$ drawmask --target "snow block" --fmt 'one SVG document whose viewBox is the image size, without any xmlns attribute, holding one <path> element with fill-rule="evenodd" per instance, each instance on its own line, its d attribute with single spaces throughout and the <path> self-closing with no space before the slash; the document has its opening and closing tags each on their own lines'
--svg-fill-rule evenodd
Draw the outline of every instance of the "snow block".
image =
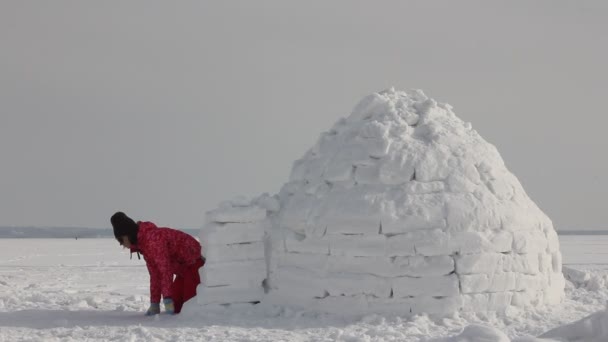
<svg viewBox="0 0 608 342">
<path fill-rule="evenodd" d="M 494 235 L 493 233 L 479 232 L 451 232 L 449 235 L 449 245 L 448 249 L 452 252 L 457 252 L 460 254 L 475 254 L 487 252 L 497 252 L 501 253 L 511 250 L 511 246 L 505 243 L 513 241 L 507 238 L 509 237 Z M 496 244 L 489 239 L 495 238 L 495 237 L 499 239 L 498 244 Z"/>
<path fill-rule="evenodd" d="M 359 184 L 379 184 L 380 180 L 379 179 L 379 169 L 378 165 L 357 165 L 355 170 L 354 177 L 355 181 Z"/>
<path fill-rule="evenodd" d="M 348 208 L 349 212 L 332 212 L 328 209 L 325 208 L 321 209 L 322 213 L 318 221 L 319 225 L 327 228 L 327 234 L 377 234 L 380 226 L 380 216 L 378 209 L 370 208 L 361 208 L 358 213 L 353 213 L 358 209 L 354 207 L 352 208 Z"/>
<path fill-rule="evenodd" d="M 379 298 L 368 298 L 369 305 L 372 312 L 377 313 L 405 316 L 416 314 L 452 314 L 461 310 L 463 303 L 462 296 L 439 297 L 427 296 L 411 298 L 391 298 L 387 299 Z"/>
<path fill-rule="evenodd" d="M 199 286 L 197 289 L 197 299 L 198 303 L 203 305 L 216 304 L 222 304 L 245 303 L 258 302 L 262 300 L 264 296 L 264 291 L 262 287 L 250 288 L 237 288 L 221 286 L 215 287 L 211 287 Z"/>
<path fill-rule="evenodd" d="M 478 274 L 461 275 L 460 280 L 461 290 L 463 294 L 493 292 L 500 292 L 516 290 L 521 275 L 513 272 L 508 273 Z"/>
<path fill-rule="evenodd" d="M 342 158 L 337 158 L 330 160 L 326 170 L 325 171 L 323 176 L 326 181 L 333 182 L 347 181 L 353 177 L 354 166 L 351 160 Z"/>
<path fill-rule="evenodd" d="M 320 277 L 313 272 L 291 267 L 285 267 L 279 266 L 274 280 L 276 287 L 272 292 L 279 296 L 284 296 L 309 300 L 313 298 L 321 298 L 327 296 L 326 290 L 327 282 L 324 277 Z"/>
<path fill-rule="evenodd" d="M 266 277 L 266 264 L 264 260 L 249 261 L 231 262 L 205 265 L 201 270 L 202 282 L 206 287 L 223 286 L 229 286 L 241 288 L 254 288 L 262 286 L 262 282 Z"/>
<path fill-rule="evenodd" d="M 513 293 L 509 292 L 498 292 L 500 293 L 479 294 L 463 295 L 463 305 L 462 310 L 466 312 L 475 312 L 494 311 L 503 310 L 511 304 Z"/>
<path fill-rule="evenodd" d="M 565 297 L 564 290 L 565 284 L 565 280 L 562 273 L 552 273 L 549 277 L 549 286 L 543 289 L 544 297 L 544 302 L 547 304 L 558 304 L 562 302 Z"/>
<path fill-rule="evenodd" d="M 391 236 L 387 238 L 386 247 L 386 252 L 387 256 L 413 256 L 416 254 L 415 245 L 416 242 L 424 238 L 424 234 L 420 233 L 416 233 L 402 234 Z M 429 233 L 430 235 L 434 233 Z"/>
<path fill-rule="evenodd" d="M 207 224 L 201 231 L 200 240 L 203 247 L 203 253 L 205 253 L 205 246 L 214 245 L 225 245 L 238 243 L 257 242 L 263 241 L 264 233 L 265 229 L 269 227 L 270 223 L 266 220 L 265 220 L 253 223 L 227 223 L 223 224 L 215 223 Z"/>
<path fill-rule="evenodd" d="M 288 253 L 280 254 L 280 258 L 278 261 L 278 266 L 287 269 L 294 268 L 314 273 L 317 277 L 326 275 L 328 271 L 328 256 L 319 254 L 297 253 Z"/>
<path fill-rule="evenodd" d="M 534 275 L 520 274 L 518 281 L 517 286 L 514 290 L 521 291 L 527 291 L 540 290 L 545 288 L 549 285 L 547 276 L 541 275 Z"/>
<path fill-rule="evenodd" d="M 548 248 L 549 253 L 550 252 L 559 252 L 559 240 L 557 232 L 554 230 L 552 226 L 551 226 L 545 230 L 546 232 Z"/>
<path fill-rule="evenodd" d="M 286 234 L 285 239 L 285 247 L 287 252 L 294 253 L 307 253 L 314 254 L 329 255 L 329 242 L 323 239 L 316 238 L 312 237 L 305 238 L 300 240 L 298 235 Z"/>
<path fill-rule="evenodd" d="M 340 271 L 350 273 L 363 273 L 375 274 L 381 276 L 389 276 L 404 275 L 417 276 L 449 274 L 453 269 L 453 260 L 450 256 L 424 257 L 402 258 L 395 258 L 394 264 L 390 262 L 390 259 L 382 257 L 360 257 L 330 256 L 328 260 L 326 256 L 321 255 L 298 253 L 284 253 L 281 258 L 280 264 L 318 271 L 326 271 L 322 266 L 326 259 L 328 262 L 329 271 Z"/>
<path fill-rule="evenodd" d="M 303 179 L 310 182 L 315 182 L 321 179 L 326 169 L 329 162 L 328 158 L 322 157 L 312 158 L 307 161 L 307 167 L 303 171 Z"/>
<path fill-rule="evenodd" d="M 375 193 L 380 190 L 371 186 L 361 185 L 354 188 L 350 193 L 346 190 L 336 189 L 327 195 L 321 203 L 317 203 L 317 212 L 314 212 L 318 218 L 317 224 L 322 227 L 327 227 L 327 234 L 377 234 L 379 229 L 381 212 Z"/>
<path fill-rule="evenodd" d="M 213 210 L 206 213 L 206 218 L 208 222 L 229 223 L 246 223 L 259 221 L 266 218 L 266 209 L 255 206 L 250 206 L 246 207 L 226 207 Z"/>
<path fill-rule="evenodd" d="M 264 244 L 261 242 L 251 242 L 222 245 L 207 245 L 204 251 L 207 265 L 233 261 L 260 260 L 264 259 Z"/>
<path fill-rule="evenodd" d="M 562 273 L 558 273 L 551 273 L 549 276 L 549 288 L 558 290 L 560 289 L 564 290 L 563 289 L 565 286 L 565 279 Z"/>
<path fill-rule="evenodd" d="M 339 158 L 347 159 L 351 161 L 351 165 L 358 166 L 364 165 L 367 166 L 377 164 L 377 157 L 375 160 L 370 152 L 370 148 L 365 144 L 372 141 L 365 138 L 357 137 L 353 142 L 341 146 L 339 153 Z"/>
<path fill-rule="evenodd" d="M 461 254 L 476 254 L 488 252 L 501 252 L 507 249 L 504 244 L 495 245 L 488 240 L 485 235 L 477 232 L 461 232 L 447 233 L 439 229 L 434 229 L 430 230 L 423 230 L 391 236 L 387 241 L 387 252 L 389 256 L 398 255 L 399 248 L 397 246 L 402 244 L 406 248 L 403 250 L 408 251 L 410 245 L 414 245 L 415 254 L 426 256 L 449 255 L 456 253 Z"/>
<path fill-rule="evenodd" d="M 449 254 L 450 256 L 453 252 L 459 248 L 452 245 L 454 242 L 450 240 L 450 235 L 443 232 L 439 230 L 435 235 L 434 233 L 435 239 L 429 239 L 428 235 L 427 238 L 419 240 L 414 243 L 416 252 L 417 255 L 430 256 L 436 256 Z"/>
<path fill-rule="evenodd" d="M 335 148 L 338 142 L 337 139 L 337 135 L 335 130 L 327 132 L 322 132 L 319 136 L 319 138 L 315 144 L 310 150 L 310 151 L 306 153 L 306 156 L 319 156 L 323 151 L 332 150 Z M 307 157 L 300 159 L 295 162 L 293 168 L 300 167 L 303 163 L 306 158 Z"/>
<path fill-rule="evenodd" d="M 279 288 L 274 285 L 264 298 L 263 303 L 267 305 L 274 305 L 284 307 L 284 306 L 295 307 L 314 310 L 312 307 L 311 301 L 315 298 L 310 296 L 306 297 L 302 294 L 298 293 L 293 293 L 289 290 L 285 288 Z"/>
<path fill-rule="evenodd" d="M 362 144 L 366 150 L 369 155 L 374 158 L 381 158 L 385 156 L 388 152 L 391 145 L 391 141 L 381 138 L 376 139 L 361 139 Z"/>
<path fill-rule="evenodd" d="M 500 216 L 496 214 L 495 210 L 493 209 L 494 205 L 482 202 L 472 194 L 468 193 L 466 194 L 452 194 L 448 196 L 446 200 L 447 222 L 451 230 L 458 231 L 464 231 L 472 229 L 478 230 L 489 229 L 496 229 L 501 227 L 501 223 Z"/>
<path fill-rule="evenodd" d="M 416 160 L 414 156 L 401 153 L 394 154 L 390 154 L 382 159 L 380 166 L 379 173 L 380 182 L 387 185 L 396 185 L 405 183 L 411 180 L 414 176 Z"/>
<path fill-rule="evenodd" d="M 456 171 L 450 174 L 446 180 L 447 187 L 451 192 L 456 193 L 473 193 L 479 188 L 479 184 L 476 183 L 468 179 L 460 172 Z"/>
<path fill-rule="evenodd" d="M 551 254 L 553 272 L 560 273 L 561 273 L 562 269 L 562 256 L 560 252 L 558 251 Z"/>
<path fill-rule="evenodd" d="M 460 168 L 456 168 L 447 178 L 447 185 L 451 192 L 469 193 L 473 193 L 478 187 L 481 182 L 479 173 L 473 162 L 466 162 L 460 161 Z"/>
<path fill-rule="evenodd" d="M 454 158 L 451 151 L 449 150 L 448 146 L 438 144 L 428 149 L 416 166 L 416 177 L 418 180 L 428 182 L 428 181 L 445 180 L 455 167 L 451 165 Z"/>
<path fill-rule="evenodd" d="M 360 295 L 356 295 L 352 296 L 330 296 L 319 299 L 316 298 L 312 300 L 312 308 L 317 311 L 333 314 L 351 316 L 368 314 L 370 310 L 369 304 L 366 296 Z"/>
<path fill-rule="evenodd" d="M 401 276 L 420 277 L 449 275 L 455 270 L 454 259 L 450 256 L 433 256 L 431 257 L 417 256 L 411 257 L 395 257 L 393 263 Z"/>
<path fill-rule="evenodd" d="M 354 257 L 330 255 L 327 260 L 327 271 L 331 273 L 341 273 L 366 274 L 381 277 L 391 277 L 403 275 L 396 265 L 391 262 L 390 258 L 386 257 Z"/>
<path fill-rule="evenodd" d="M 535 231 L 517 231 L 513 232 L 513 250 L 517 253 L 523 254 L 530 253 L 537 253 L 545 252 L 548 246 L 548 242 L 543 232 L 537 230 Z"/>
<path fill-rule="evenodd" d="M 302 184 L 302 189 L 305 193 L 307 195 L 313 196 L 313 201 L 317 197 L 322 196 L 328 192 L 330 188 L 330 183 L 325 181 L 321 181 L 314 183 L 310 182 L 303 185 Z"/>
<path fill-rule="evenodd" d="M 506 253 L 512 251 L 513 241 L 513 237 L 512 233 L 504 230 L 500 230 L 498 231 L 492 231 L 488 237 L 487 237 L 493 247 L 492 250 L 499 253 Z"/>
<path fill-rule="evenodd" d="M 504 174 L 502 177 L 490 180 L 486 182 L 488 188 L 498 199 L 503 200 L 507 200 L 513 197 L 514 192 L 514 188 L 511 184 L 512 182 L 507 178 L 507 174 Z"/>
<path fill-rule="evenodd" d="M 362 221 L 354 219 L 350 220 L 345 218 L 335 219 L 323 218 L 320 224 L 327 227 L 327 234 L 337 235 L 342 234 L 365 235 L 372 235 L 378 233 L 380 225 L 380 219 L 377 219 L 369 217 Z"/>
<path fill-rule="evenodd" d="M 281 188 L 280 191 L 280 196 L 284 196 L 284 198 L 289 198 L 289 196 L 292 196 L 298 194 L 301 188 L 306 181 L 302 180 L 295 180 L 284 184 Z"/>
<path fill-rule="evenodd" d="M 423 296 L 453 296 L 459 294 L 459 281 L 456 275 L 452 274 L 447 276 L 434 276 L 421 278 L 407 277 L 392 278 L 393 297 L 397 298 Z"/>
<path fill-rule="evenodd" d="M 438 256 L 452 253 L 449 247 L 449 236 L 440 229 L 435 229 L 431 230 L 426 230 L 416 231 L 405 235 L 410 238 L 410 243 L 413 244 L 416 255 L 429 256 Z"/>
<path fill-rule="evenodd" d="M 574 285 L 578 287 L 583 285 L 588 282 L 591 278 L 591 274 L 588 272 L 567 267 L 563 267 L 563 273 L 564 277 L 574 284 Z"/>
<path fill-rule="evenodd" d="M 460 284 L 462 293 L 466 294 L 473 293 L 478 293 L 485 292 L 489 289 L 490 285 L 490 277 L 486 274 L 471 274 L 467 275 L 460 275 Z"/>
<path fill-rule="evenodd" d="M 503 255 L 496 253 L 483 253 L 481 254 L 472 254 L 455 256 L 456 268 L 457 273 L 462 275 L 471 274 L 488 274 L 493 273 L 497 270 L 503 270 Z"/>
<path fill-rule="evenodd" d="M 411 304 L 411 312 L 414 314 L 421 314 L 425 313 L 434 314 L 447 314 L 456 312 L 462 308 L 463 304 L 463 300 L 461 296 L 434 297 L 430 297 L 419 297 L 413 298 L 409 300 Z"/>
<path fill-rule="evenodd" d="M 330 255 L 359 257 L 378 256 L 384 256 L 386 248 L 386 237 L 380 234 L 372 235 L 331 235 L 327 234 L 323 240 L 327 241 L 329 244 Z"/>
<path fill-rule="evenodd" d="M 552 258 L 552 254 L 540 253 L 539 256 L 539 269 L 541 274 L 545 274 L 553 271 Z"/>
<path fill-rule="evenodd" d="M 398 234 L 410 232 L 416 230 L 427 230 L 446 227 L 446 220 L 444 214 L 444 195 L 437 193 L 432 193 L 428 194 L 409 194 L 406 196 L 386 200 L 384 210 L 385 214 L 382 218 L 383 228 L 383 234 Z"/>
<path fill-rule="evenodd" d="M 332 296 L 349 296 L 361 294 L 370 295 L 381 298 L 388 298 L 391 292 L 391 284 L 389 280 L 371 275 L 351 274 L 331 274 L 324 280 L 325 290 Z"/>
<path fill-rule="evenodd" d="M 445 190 L 445 183 L 441 181 L 428 182 L 410 181 L 404 185 L 406 193 L 417 194 L 425 194 L 430 193 L 441 192 Z"/>
<path fill-rule="evenodd" d="M 539 256 L 541 254 L 505 254 L 503 262 L 503 270 L 506 272 L 515 272 L 532 275 L 540 273 Z"/>
<path fill-rule="evenodd" d="M 312 195 L 300 193 L 297 193 L 288 197 L 283 203 L 283 207 L 279 214 L 279 220 L 280 226 L 286 230 L 293 231 L 298 233 L 305 234 L 308 226 L 311 224 L 310 217 L 314 202 L 318 199 Z"/>
<path fill-rule="evenodd" d="M 504 230 L 516 232 L 519 231 L 528 232 L 538 228 L 539 221 L 539 216 L 538 212 L 529 212 L 531 211 L 520 207 L 517 207 L 515 203 L 509 203 L 507 207 L 503 208 L 501 217 L 502 227 Z"/>
<path fill-rule="evenodd" d="M 361 126 L 360 133 L 360 137 L 366 139 L 384 139 L 388 136 L 389 132 L 390 126 L 384 123 L 377 121 L 372 121 L 366 123 Z"/>
<path fill-rule="evenodd" d="M 266 209 L 267 211 L 272 213 L 277 212 L 280 210 L 280 203 L 276 196 L 271 196 L 265 193 L 254 200 L 255 204 L 262 208 Z"/>
<path fill-rule="evenodd" d="M 543 303 L 543 299 L 544 293 L 539 290 L 526 290 L 513 293 L 512 300 L 511 304 L 514 306 L 521 307 L 537 306 Z"/>
</svg>

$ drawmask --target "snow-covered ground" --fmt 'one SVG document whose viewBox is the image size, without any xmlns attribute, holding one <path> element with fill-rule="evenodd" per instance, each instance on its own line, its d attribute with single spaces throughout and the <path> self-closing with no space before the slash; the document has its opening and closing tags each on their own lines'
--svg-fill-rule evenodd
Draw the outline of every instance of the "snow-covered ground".
<svg viewBox="0 0 608 342">
<path fill-rule="evenodd" d="M 576 280 L 566 282 L 566 300 L 559 306 L 528 310 L 513 309 L 499 314 L 463 314 L 440 318 L 425 316 L 403 317 L 371 315 L 353 318 L 309 313 L 282 308 L 258 306 L 234 308 L 203 312 L 186 307 L 182 315 L 149 317 L 142 315 L 148 304 L 148 273 L 142 260 L 130 259 L 127 251 L 121 249 L 114 239 L 0 239 L 0 341 L 271 341 L 459 341 L 548 341 L 526 337 L 538 336 L 550 330 L 578 320 L 595 312 L 604 310 L 608 296 L 606 281 L 608 274 L 608 236 L 560 236 L 565 267 L 583 271 L 569 275 Z M 601 326 L 608 322 L 607 315 L 600 313 L 583 325 L 559 329 L 546 335 L 556 340 L 575 341 L 575 333 L 583 336 L 579 341 L 607 341 L 608 335 L 592 338 L 591 333 L 603 333 Z M 509 337 L 500 337 L 500 331 Z M 485 325 L 490 329 L 471 324 Z"/>
</svg>

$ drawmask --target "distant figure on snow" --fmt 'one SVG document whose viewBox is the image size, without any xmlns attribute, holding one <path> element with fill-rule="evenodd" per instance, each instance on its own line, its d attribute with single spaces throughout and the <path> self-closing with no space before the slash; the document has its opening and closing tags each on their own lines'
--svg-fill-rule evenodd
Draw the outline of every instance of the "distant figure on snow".
<svg viewBox="0 0 608 342">
<path fill-rule="evenodd" d="M 169 228 L 160 228 L 150 222 L 136 222 L 122 212 L 116 212 L 111 218 L 114 234 L 120 245 L 130 249 L 131 253 L 135 252 L 143 254 L 150 276 L 150 306 L 145 315 L 155 315 L 160 313 L 160 301 L 162 293 L 165 312 L 169 314 L 176 314 L 180 312 L 184 303 L 195 296 L 197 286 L 200 282 L 199 269 L 205 262 L 201 252 L 201 246 L 198 241 L 188 234 L 181 231 Z"/>
</svg>

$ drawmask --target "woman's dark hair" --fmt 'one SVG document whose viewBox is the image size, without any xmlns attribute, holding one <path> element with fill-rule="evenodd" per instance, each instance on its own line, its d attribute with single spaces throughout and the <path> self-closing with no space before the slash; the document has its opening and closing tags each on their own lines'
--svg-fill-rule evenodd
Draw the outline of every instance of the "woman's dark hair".
<svg viewBox="0 0 608 342">
<path fill-rule="evenodd" d="M 122 212 L 116 212 L 111 218 L 111 223 L 113 227 L 114 235 L 118 242 L 122 244 L 122 237 L 126 235 L 128 238 L 131 244 L 136 245 L 137 243 L 137 236 L 139 228 L 137 223 Z"/>
</svg>

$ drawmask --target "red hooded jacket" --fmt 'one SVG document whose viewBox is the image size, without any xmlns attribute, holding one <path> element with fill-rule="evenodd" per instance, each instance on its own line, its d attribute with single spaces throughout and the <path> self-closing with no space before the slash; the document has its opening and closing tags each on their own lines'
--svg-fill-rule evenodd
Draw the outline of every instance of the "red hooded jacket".
<svg viewBox="0 0 608 342">
<path fill-rule="evenodd" d="M 182 274 L 187 267 L 193 265 L 202 255 L 201 246 L 197 240 L 190 235 L 178 230 L 163 227 L 159 228 L 153 222 L 138 222 L 139 229 L 137 237 L 137 245 L 131 247 L 131 252 L 139 252 L 143 254 L 150 276 L 150 301 L 153 303 L 159 303 L 161 298 L 161 293 L 164 298 L 172 296 L 171 289 L 174 274 Z"/>
</svg>

